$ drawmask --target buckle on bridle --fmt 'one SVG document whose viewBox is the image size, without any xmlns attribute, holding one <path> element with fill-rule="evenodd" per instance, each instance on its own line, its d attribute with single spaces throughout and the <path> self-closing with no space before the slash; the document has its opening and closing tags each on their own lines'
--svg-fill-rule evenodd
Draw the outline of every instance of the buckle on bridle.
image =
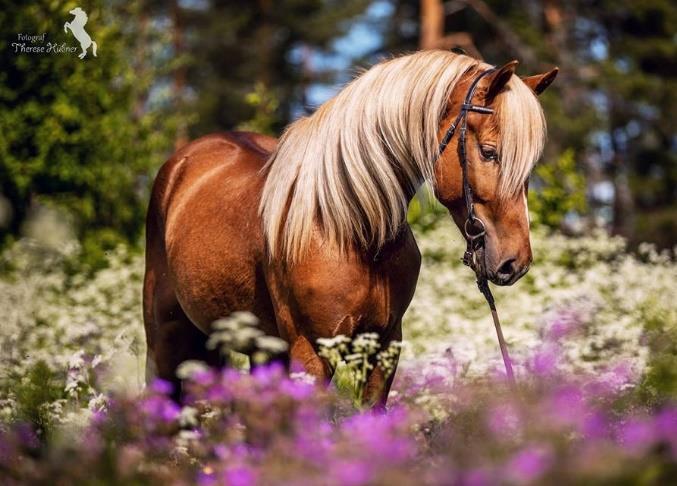
<svg viewBox="0 0 677 486">
<path fill-rule="evenodd" d="M 464 254 L 461 260 L 462 261 L 464 265 L 469 267 L 475 271 L 476 267 L 476 263 L 475 252 L 469 249 L 467 249 L 464 253 Z"/>
</svg>

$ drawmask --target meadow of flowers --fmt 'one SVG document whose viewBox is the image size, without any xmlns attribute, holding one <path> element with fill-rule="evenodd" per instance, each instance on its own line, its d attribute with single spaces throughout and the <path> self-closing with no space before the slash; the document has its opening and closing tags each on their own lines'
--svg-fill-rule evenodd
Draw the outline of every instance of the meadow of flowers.
<svg viewBox="0 0 677 486">
<path fill-rule="evenodd" d="M 600 232 L 580 238 L 534 232 L 535 261 L 529 274 L 513 287 L 496 289 L 497 303 L 519 379 L 515 388 L 505 381 L 490 315 L 469 271 L 458 261 L 464 245 L 449 223 L 441 223 L 417 237 L 424 261 L 416 296 L 405 318 L 402 355 L 386 413 L 373 413 L 360 408 L 360 384 L 367 361 L 359 353 L 371 355 L 371 366 L 389 366 L 394 350 L 376 350 L 365 335 L 356 342 L 325 342 L 325 356 L 336 358 L 331 346 L 347 346 L 353 356 L 340 363 L 333 387 L 315 383 L 297 369 L 289 376 L 274 363 L 247 374 L 238 369 L 212 370 L 199 363 L 188 363 L 180 370 L 186 381 L 187 399 L 181 408 L 169 399 L 169 384 L 159 381 L 143 389 L 144 344 L 140 302 L 143 257 L 121 248 L 107 256 L 107 268 L 90 272 L 76 264 L 79 248 L 71 239 L 49 242 L 28 238 L 15 243 L 0 258 L 0 306 L 6 314 L 0 334 L 0 483 L 5 484 L 252 484 L 486 484 L 617 483 L 666 484 L 677 477 L 677 303 L 674 298 L 677 270 L 674 255 L 643 245 L 636 254 L 627 252 L 623 241 Z"/>
</svg>

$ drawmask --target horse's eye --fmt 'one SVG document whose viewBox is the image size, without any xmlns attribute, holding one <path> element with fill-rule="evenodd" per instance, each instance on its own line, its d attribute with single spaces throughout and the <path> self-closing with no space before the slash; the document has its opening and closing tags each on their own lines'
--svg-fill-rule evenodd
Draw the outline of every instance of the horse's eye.
<svg viewBox="0 0 677 486">
<path fill-rule="evenodd" d="M 480 148 L 480 152 L 482 156 L 485 160 L 492 161 L 496 161 L 498 157 L 498 155 L 495 148 L 494 148 L 490 146 L 481 146 Z"/>
</svg>

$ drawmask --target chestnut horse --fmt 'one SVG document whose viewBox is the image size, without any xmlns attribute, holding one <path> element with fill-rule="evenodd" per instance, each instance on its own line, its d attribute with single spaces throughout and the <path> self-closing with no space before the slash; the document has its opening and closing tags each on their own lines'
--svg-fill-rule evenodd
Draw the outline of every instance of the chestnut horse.
<svg viewBox="0 0 677 486">
<path fill-rule="evenodd" d="M 292 123 L 279 140 L 255 133 L 231 132 L 206 136 L 181 148 L 162 166 L 155 180 L 147 216 L 146 271 L 144 285 L 144 317 L 147 341 L 147 380 L 156 375 L 181 387 L 175 369 L 184 360 L 197 359 L 218 365 L 218 356 L 204 347 L 212 322 L 235 311 L 250 311 L 258 317 L 263 332 L 284 339 L 289 345 L 288 358 L 322 381 L 331 379 L 332 370 L 317 353 L 316 338 L 376 331 L 384 345 L 402 338 L 402 317 L 413 296 L 422 259 L 406 219 L 408 204 L 424 181 L 431 184 L 437 198 L 460 226 L 466 219 L 456 134 L 450 148 L 438 155 L 438 145 L 450 123 L 456 118 L 468 88 L 478 74 L 492 67 L 464 55 L 443 51 L 424 51 L 379 63 L 357 78 L 312 115 Z M 542 152 L 545 135 L 544 117 L 536 96 L 552 82 L 558 70 L 522 79 L 514 75 L 516 60 L 482 77 L 472 102 L 493 108 L 493 114 L 467 113 L 467 176 L 474 195 L 475 210 L 486 226 L 485 266 L 489 279 L 497 285 L 511 285 L 525 273 L 532 259 L 526 198 L 528 175 Z M 384 406 L 392 382 L 376 366 L 369 377 L 365 394 L 373 405 Z"/>
</svg>

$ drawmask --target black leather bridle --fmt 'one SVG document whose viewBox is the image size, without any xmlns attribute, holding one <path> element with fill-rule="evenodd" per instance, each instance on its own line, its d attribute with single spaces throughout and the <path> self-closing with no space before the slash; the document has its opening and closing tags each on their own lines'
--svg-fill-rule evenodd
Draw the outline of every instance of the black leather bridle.
<svg viewBox="0 0 677 486">
<path fill-rule="evenodd" d="M 475 78 L 470 86 L 460 110 L 457 116 L 446 132 L 440 143 L 438 151 L 438 159 L 442 155 L 460 125 L 458 148 L 459 160 L 461 165 L 463 194 L 467 215 L 463 228 L 466 237 L 467 247 L 462 259 L 463 263 L 473 269 L 476 275 L 477 284 L 480 291 L 484 296 L 490 308 L 495 326 L 504 363 L 509 380 L 514 384 L 514 375 L 511 362 L 501 328 L 493 296 L 489 287 L 485 262 L 485 243 L 486 227 L 483 221 L 475 214 L 472 188 L 469 182 L 466 143 L 467 121 L 468 113 L 493 114 L 494 110 L 486 106 L 474 105 L 472 101 L 480 81 L 486 76 L 494 72 L 495 67 L 482 72 Z"/>
</svg>

